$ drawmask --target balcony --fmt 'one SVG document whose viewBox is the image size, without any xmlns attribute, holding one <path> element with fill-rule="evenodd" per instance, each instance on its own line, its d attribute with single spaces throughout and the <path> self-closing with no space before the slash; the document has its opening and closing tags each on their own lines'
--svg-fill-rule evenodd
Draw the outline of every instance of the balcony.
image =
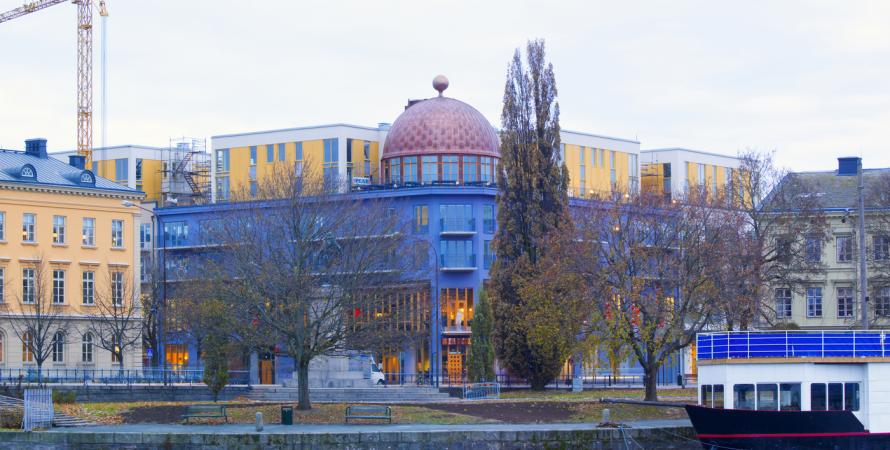
<svg viewBox="0 0 890 450">
<path fill-rule="evenodd" d="M 871 359 L 890 357 L 890 336 L 881 331 L 796 331 L 730 332 L 702 333 L 697 336 L 697 359 L 701 364 L 712 360 L 744 362 L 757 359 L 766 362 L 777 359 L 812 360 L 826 362 L 842 362 L 848 360 L 861 363 L 863 358 Z"/>
<path fill-rule="evenodd" d="M 476 233 L 475 218 L 442 218 L 440 221 L 440 235 L 450 235 L 454 236 L 461 235 L 472 235 Z"/>
<path fill-rule="evenodd" d="M 446 253 L 441 255 L 440 260 L 440 271 L 450 271 L 454 272 L 463 271 L 472 271 L 477 269 L 476 264 L 476 255 L 472 254 L 454 253 L 450 254 Z"/>
<path fill-rule="evenodd" d="M 449 326 L 447 325 L 443 326 L 443 335 L 464 335 L 471 334 L 471 329 L 469 325 L 464 324 L 462 325 L 457 325 Z"/>
</svg>

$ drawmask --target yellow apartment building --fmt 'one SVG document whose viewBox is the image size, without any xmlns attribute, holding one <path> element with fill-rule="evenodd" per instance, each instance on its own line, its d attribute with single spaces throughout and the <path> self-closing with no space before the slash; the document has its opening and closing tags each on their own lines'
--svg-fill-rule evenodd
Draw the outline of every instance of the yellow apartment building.
<svg viewBox="0 0 890 450">
<path fill-rule="evenodd" d="M 569 171 L 569 196 L 582 198 L 607 196 L 613 192 L 623 192 L 639 190 L 639 165 L 640 143 L 634 140 L 610 137 L 581 132 L 561 130 L 561 156 Z"/>
<path fill-rule="evenodd" d="M 704 192 L 710 198 L 721 196 L 733 199 L 745 194 L 738 191 L 740 175 L 740 160 L 736 157 L 701 151 L 681 148 L 666 148 L 640 151 L 642 176 L 641 185 L 643 191 L 663 195 L 669 200 L 681 198 L 694 189 Z M 729 192 L 735 187 L 735 192 Z"/>
<path fill-rule="evenodd" d="M 88 318 L 101 316 L 102 305 L 109 301 L 123 308 L 135 308 L 132 317 L 141 321 L 138 299 L 139 287 L 135 277 L 140 271 L 135 226 L 138 209 L 125 207 L 122 202 L 140 202 L 145 196 L 140 191 L 97 176 L 85 168 L 83 157 L 71 156 L 69 164 L 47 155 L 45 139 L 26 140 L 26 151 L 0 150 L 0 369 L 10 371 L 36 369 L 35 354 L 45 354 L 47 339 L 38 339 L 26 330 L 37 327 L 35 312 L 56 316 L 58 320 L 41 322 L 49 328 L 49 356 L 42 365 L 45 372 L 60 369 L 107 369 L 118 366 L 110 351 L 103 348 L 101 331 L 97 336 Z M 142 365 L 142 339 L 136 339 L 134 344 L 124 345 L 123 367 L 136 369 Z"/>
</svg>

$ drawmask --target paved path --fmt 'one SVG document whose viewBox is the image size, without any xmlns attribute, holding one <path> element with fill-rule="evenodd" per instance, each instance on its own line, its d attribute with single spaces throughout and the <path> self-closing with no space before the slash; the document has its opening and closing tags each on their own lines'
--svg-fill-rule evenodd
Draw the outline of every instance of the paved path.
<svg viewBox="0 0 890 450">
<path fill-rule="evenodd" d="M 550 423 L 548 424 L 481 424 L 447 425 L 412 424 L 370 425 L 265 425 L 262 434 L 336 434 L 398 432 L 452 432 L 475 431 L 491 432 L 514 431 L 566 431 L 591 429 L 597 426 L 592 423 Z M 52 433 L 133 433 L 188 434 L 249 434 L 256 433 L 254 425 L 244 424 L 198 425 L 139 424 L 131 425 L 108 425 L 48 430 Z M 687 418 L 673 420 L 651 420 L 631 422 L 626 423 L 633 428 L 663 428 L 692 426 Z"/>
</svg>

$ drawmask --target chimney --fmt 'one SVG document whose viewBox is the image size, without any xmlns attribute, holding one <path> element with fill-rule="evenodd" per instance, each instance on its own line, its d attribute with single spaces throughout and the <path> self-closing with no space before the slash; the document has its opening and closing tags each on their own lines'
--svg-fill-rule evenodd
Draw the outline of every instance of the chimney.
<svg viewBox="0 0 890 450">
<path fill-rule="evenodd" d="M 46 146 L 47 140 L 43 138 L 37 138 L 35 139 L 29 139 L 25 141 L 25 153 L 32 156 L 43 159 L 47 159 L 47 153 Z"/>
<path fill-rule="evenodd" d="M 861 165 L 861 157 L 838 157 L 838 167 L 837 176 L 854 176 L 858 174 L 858 171 Z"/>
<path fill-rule="evenodd" d="M 81 170 L 85 170 L 85 156 L 81 155 L 69 155 L 69 165 Z"/>
</svg>

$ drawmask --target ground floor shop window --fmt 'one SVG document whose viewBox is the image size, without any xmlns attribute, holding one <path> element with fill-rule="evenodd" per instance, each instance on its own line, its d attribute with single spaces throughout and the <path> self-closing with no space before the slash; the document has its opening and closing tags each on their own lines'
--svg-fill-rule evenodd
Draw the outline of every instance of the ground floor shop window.
<svg viewBox="0 0 890 450">
<path fill-rule="evenodd" d="M 188 364 L 189 356 L 187 344 L 168 344 L 166 348 L 166 360 L 168 367 L 174 370 L 185 368 Z"/>
<path fill-rule="evenodd" d="M 470 322 L 473 316 L 474 295 L 473 288 L 447 288 L 441 290 L 440 294 L 441 312 L 441 318 L 445 332 L 469 332 Z"/>
</svg>

